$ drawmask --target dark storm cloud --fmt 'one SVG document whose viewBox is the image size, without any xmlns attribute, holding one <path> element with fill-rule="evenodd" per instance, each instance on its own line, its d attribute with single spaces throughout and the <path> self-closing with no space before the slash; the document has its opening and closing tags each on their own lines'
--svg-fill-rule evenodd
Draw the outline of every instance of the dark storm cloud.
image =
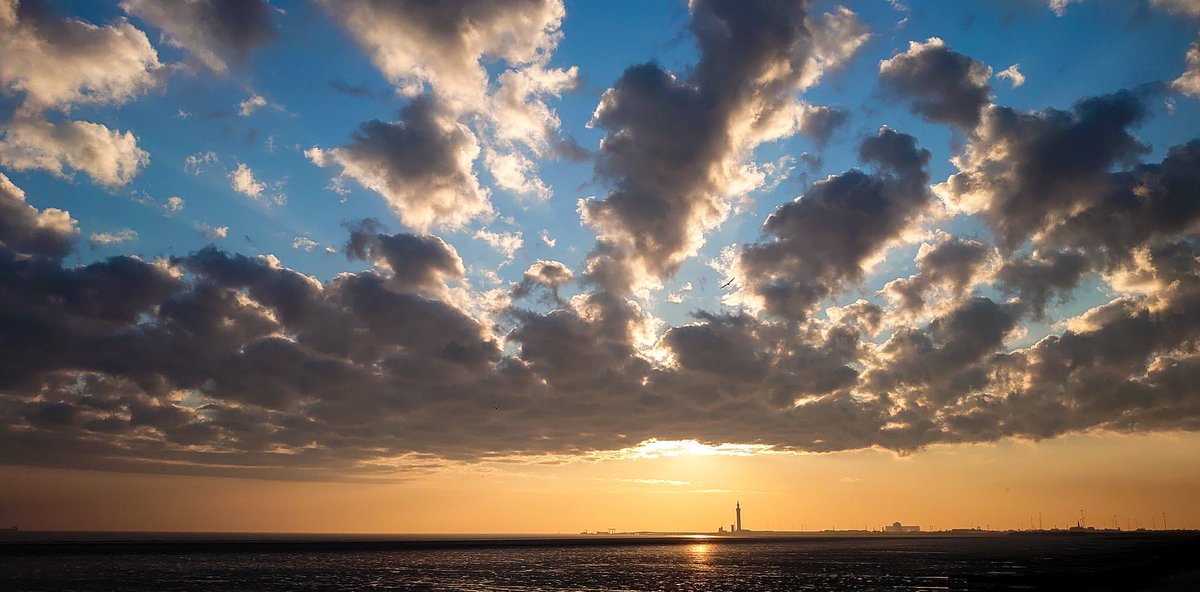
<svg viewBox="0 0 1200 592">
<path fill-rule="evenodd" d="M 420 236 L 409 234 L 390 235 L 382 233 L 380 224 L 376 220 L 368 219 L 349 226 L 350 236 L 345 248 L 346 257 L 382 264 L 390 269 L 397 284 L 407 291 L 418 291 L 442 286 L 447 279 L 460 279 L 465 272 L 461 259 L 453 249 L 438 237 L 428 235 Z"/>
<path fill-rule="evenodd" d="M 880 328 L 880 307 L 863 301 L 839 309 L 825 321 L 770 321 L 744 313 L 699 314 L 694 323 L 667 329 L 658 343 L 670 362 L 652 363 L 636 346 L 645 314 L 630 300 L 603 292 L 583 294 L 544 314 L 512 308 L 506 341 L 516 349 L 506 355 L 486 324 L 443 300 L 407 291 L 412 282 L 392 275 L 393 261 L 407 260 L 404 276 L 432 290 L 450 259 L 440 245 L 412 235 L 388 235 L 368 226 L 353 227 L 351 242 L 380 268 L 321 282 L 280 266 L 273 258 L 232 255 L 210 247 L 166 263 L 119 258 L 67 269 L 52 257 L 21 255 L 0 247 L 0 353 L 9 361 L 0 377 L 0 463 L 282 478 L 394 478 L 428 469 L 445 460 L 473 460 L 495 454 L 573 454 L 619 448 L 651 438 L 760 443 L 784 450 L 832 451 L 873 445 L 909 451 L 931 443 L 987 440 L 1007 436 L 1043 437 L 1095 427 L 1120 430 L 1195 429 L 1200 408 L 1190 384 L 1200 366 L 1188 345 L 1200 337 L 1200 268 L 1195 246 L 1185 240 L 1156 247 L 1135 263 L 1142 283 L 1160 286 L 1152 295 L 1121 298 L 1074 321 L 1071 329 L 1029 348 L 1006 351 L 1004 340 L 1013 334 L 1024 305 L 968 297 L 922 327 L 902 327 L 880 346 L 867 339 Z M 564 268 L 547 262 L 529 273 L 548 285 L 564 281 Z"/>
<path fill-rule="evenodd" d="M 648 303 L 628 297 L 643 280 L 668 276 L 725 214 L 732 170 L 740 170 L 744 150 L 779 136 L 836 115 L 793 100 L 815 72 L 808 56 L 826 64 L 856 47 L 831 44 L 829 31 L 856 31 L 845 11 L 815 28 L 798 3 L 695 2 L 692 24 L 702 57 L 684 78 L 651 64 L 629 68 L 606 95 L 596 118 L 607 134 L 597 157 L 597 174 L 614 187 L 606 198 L 582 206 L 602 238 L 587 258 L 581 293 L 563 296 L 574 274 L 558 261 L 536 261 L 510 290 L 472 291 L 456 249 L 434 235 L 386 232 L 373 220 L 349 224 L 345 255 L 371 268 L 320 280 L 287 268 L 274 256 L 249 257 L 209 247 L 164 261 L 118 256 L 79 266 L 69 263 L 78 232 L 68 212 L 31 206 L 6 177 L 0 177 L 0 414 L 0 464 L 298 479 L 398 479 L 445 464 L 518 454 L 577 456 L 626 448 L 651 438 L 758 444 L 775 450 L 834 451 L 876 446 L 907 452 L 935 443 L 990 441 L 1006 437 L 1044 438 L 1085 430 L 1200 430 L 1200 249 L 1197 242 L 1200 142 L 1177 145 L 1158 163 L 1138 162 L 1146 150 L 1130 130 L 1144 118 L 1143 94 L 1124 92 L 1083 100 L 1072 109 L 1027 112 L 983 104 L 962 85 L 941 85 L 929 115 L 967 127 L 972 104 L 980 116 L 948 182 L 930 191 L 928 154 L 913 137 L 887 128 L 861 142 L 859 158 L 867 166 L 824 179 L 768 216 L 761 240 L 731 250 L 737 309 L 695 313 L 693 322 L 660 328 Z M 472 194 L 476 139 L 436 99 L 414 99 L 395 122 L 371 121 L 343 148 L 310 151 L 310 159 L 342 166 L 344 175 L 389 195 L 410 225 L 454 225 Z M 823 300 L 843 297 L 890 248 L 915 236 L 937 193 L 960 211 L 979 214 L 998 244 L 936 232 L 917 252 L 915 274 L 887 284 L 902 313 L 864 300 L 817 310 Z M 1045 317 L 1091 273 L 1120 294 L 1025 348 L 1010 345 L 1023 335 L 1022 319 Z M 976 63 L 953 58 L 960 80 Z"/>
<path fill-rule="evenodd" d="M 1051 221 L 1038 243 L 1059 246 L 1072 246 L 1084 249 L 1108 263 L 1121 263 L 1135 248 L 1176 235 L 1195 232 L 1200 215 L 1200 200 L 1195 192 L 1200 185 L 1200 140 L 1193 140 L 1187 144 L 1171 147 L 1161 163 L 1143 164 L 1109 175 L 1107 185 L 1097 198 L 1089 199 Z"/>
<path fill-rule="evenodd" d="M 946 46 L 941 39 L 931 38 L 926 43 L 912 42 L 908 50 L 880 63 L 879 82 L 884 91 L 896 98 L 910 100 L 912 111 L 932 121 L 953 124 L 968 130 L 973 129 L 980 121 L 981 112 L 990 102 L 991 93 L 988 81 L 991 76 L 991 69 L 983 64 Z"/>
<path fill-rule="evenodd" d="M 902 328 L 884 343 L 880 352 L 886 362 L 869 372 L 865 380 L 866 390 L 885 395 L 914 398 L 920 404 L 938 408 L 965 396 L 985 389 L 989 385 L 986 357 L 999 351 L 1004 339 L 1015 327 L 1020 314 L 1010 306 L 1001 305 L 987 298 L 975 297 L 964 302 L 943 316 L 935 319 L 925 328 Z"/>
<path fill-rule="evenodd" d="M 767 312 L 786 318 L 804 318 L 815 304 L 847 283 L 861 279 L 864 263 L 911 226 L 930 202 L 927 166 L 931 154 L 917 147 L 914 137 L 886 128 L 862 143 L 859 153 L 862 161 L 877 165 L 878 173 L 871 174 L 855 169 L 816 183 L 801 197 L 776 209 L 763 224 L 767 240 L 745 246 L 738 255 L 733 273 L 744 280 L 739 292 L 750 298 L 760 298 Z"/>
<path fill-rule="evenodd" d="M 7 177 L 0 173 L 0 242 L 9 249 L 18 253 L 25 253 L 57 259 L 62 259 L 72 251 L 78 234 L 74 222 L 66 212 L 55 209 L 40 211 L 25 202 L 24 192 L 11 183 Z"/>
<path fill-rule="evenodd" d="M 273 10 L 267 1 L 261 0 L 190 0 L 185 2 L 165 0 L 122 0 L 121 9 L 162 30 L 170 44 L 183 48 L 207 68 L 218 74 L 226 73 L 231 62 L 243 62 L 255 47 L 272 40 L 278 34 L 271 20 Z"/>
<path fill-rule="evenodd" d="M 374 120 L 362 124 L 346 146 L 330 149 L 313 148 L 305 153 L 318 166 L 338 165 L 341 169 L 340 177 L 348 178 L 382 195 L 406 225 L 422 230 L 434 226 L 457 227 L 491 211 L 487 192 L 480 187 L 471 166 L 479 152 L 478 142 L 468 128 L 457 122 L 434 97 L 423 95 L 412 100 L 399 112 L 399 121 L 389 122 Z"/>
<path fill-rule="evenodd" d="M 1029 349 L 1016 352 L 993 366 L 998 395 L 958 414 L 950 426 L 977 439 L 992 439 L 1016 434 L 1042 438 L 1091 427 L 1131 432 L 1165 429 L 1200 429 L 1200 399 L 1188 381 L 1196 378 L 1197 357 L 1192 346 L 1200 335 L 1200 280 L 1196 246 L 1188 241 L 1155 248 L 1147 262 L 1146 270 L 1160 285 L 1154 296 L 1120 298 L 1089 312 L 1072 328 L 1060 335 L 1047 337 Z"/>
<path fill-rule="evenodd" d="M 849 365 L 857 358 L 860 330 L 852 324 L 840 324 L 823 333 L 810 326 L 797 335 L 781 324 L 764 323 L 748 315 L 718 315 L 700 314 L 697 323 L 672 328 L 663 336 L 663 344 L 670 348 L 682 374 L 704 379 L 731 399 L 739 399 L 750 393 L 761 393 L 768 403 L 781 408 L 791 407 L 797 399 L 827 395 L 854 385 L 859 373 Z"/>
<path fill-rule="evenodd" d="M 997 279 L 1000 286 L 1005 292 L 1018 295 L 1030 308 L 1035 317 L 1041 318 L 1052 298 L 1056 296 L 1060 302 L 1067 300 L 1077 284 L 1088 269 L 1088 261 L 1085 255 L 1075 251 L 1053 251 L 1049 252 L 1035 252 L 1029 257 L 1016 258 L 1005 262 L 998 272 Z"/>
<path fill-rule="evenodd" d="M 1071 112 L 1053 109 L 1028 114 L 1000 106 L 992 106 L 956 164 L 961 169 L 937 189 L 957 207 L 977 213 L 990 225 L 999 246 L 1010 253 L 1028 244 L 1038 251 L 1032 258 L 1018 256 L 1005 264 L 998 277 L 1003 288 L 1024 298 L 1038 316 L 1053 295 L 1066 300 L 1079 280 L 1091 271 L 1110 272 L 1128 264 L 1135 255 L 1180 235 L 1195 234 L 1200 216 L 1200 205 L 1195 197 L 1200 181 L 1200 141 L 1172 147 L 1160 163 L 1136 163 L 1136 159 L 1148 151 L 1131 130 L 1147 117 L 1143 96 L 1149 90 L 1123 91 L 1079 101 Z"/>
<path fill-rule="evenodd" d="M 596 176 L 614 186 L 604 199 L 581 202 L 585 222 L 595 228 L 604 246 L 601 253 L 616 287 L 656 281 L 671 275 L 703 242 L 704 234 L 727 216 L 741 161 L 759 143 L 806 129 L 820 142 L 825 141 L 839 122 L 839 111 L 811 108 L 812 122 L 805 122 L 806 112 L 795 96 L 819 77 L 823 68 L 833 68 L 854 51 L 866 36 L 853 13 L 844 10 L 825 16 L 823 35 L 813 35 L 805 2 L 780 1 L 733 3 L 706 0 L 692 3 L 689 27 L 699 46 L 700 60 L 684 79 L 653 63 L 629 67 L 604 95 L 592 123 L 606 131 L 596 162 Z M 633 277 L 616 279 L 611 273 Z"/>
<path fill-rule="evenodd" d="M 1108 171 L 1117 164 L 1129 164 L 1148 150 L 1129 129 L 1145 119 L 1147 109 L 1137 94 L 1125 90 L 1116 93 L 1082 100 L 1070 112 L 1053 108 L 1031 114 L 1000 106 L 990 107 L 965 152 L 956 162 L 960 171 L 949 178 L 943 187 L 950 200 L 965 209 L 979 212 L 992 228 L 1001 247 L 1010 251 L 1078 206 L 1094 200 L 1108 190 L 1112 181 Z"/>
<path fill-rule="evenodd" d="M 919 313 L 925 309 L 930 290 L 944 288 L 952 299 L 959 299 L 979 281 L 978 276 L 992 256 L 992 248 L 978 241 L 945 235 L 933 244 L 926 243 L 921 246 L 915 260 L 919 273 L 908 277 L 894 280 L 885 285 L 883 292 L 895 299 L 900 309 L 908 313 Z"/>
</svg>

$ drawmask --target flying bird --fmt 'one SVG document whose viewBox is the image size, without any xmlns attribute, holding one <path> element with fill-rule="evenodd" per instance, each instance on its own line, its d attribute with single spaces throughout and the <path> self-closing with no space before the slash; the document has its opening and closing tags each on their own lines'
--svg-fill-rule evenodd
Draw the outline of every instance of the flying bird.
<svg viewBox="0 0 1200 592">
<path fill-rule="evenodd" d="M 720 289 L 724 289 L 726 288 L 734 282 L 736 278 L 732 278 L 720 287 L 722 288 Z"/>
</svg>

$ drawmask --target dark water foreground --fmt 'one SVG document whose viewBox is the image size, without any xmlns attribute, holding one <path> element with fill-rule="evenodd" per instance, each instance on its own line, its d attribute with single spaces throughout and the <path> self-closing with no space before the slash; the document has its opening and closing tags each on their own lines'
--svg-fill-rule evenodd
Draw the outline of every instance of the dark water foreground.
<svg viewBox="0 0 1200 592">
<path fill-rule="evenodd" d="M 0 541 L 0 591 L 382 590 L 661 590 L 668 591 L 802 590 L 1200 590 L 1200 536 L 1184 533 L 1171 534 L 1003 535 L 980 537 L 811 537 L 690 539 L 681 537 L 502 538 L 498 539 L 347 537 L 343 538 L 227 536 L 119 535 L 76 537 L 45 535 L 22 541 Z"/>
</svg>

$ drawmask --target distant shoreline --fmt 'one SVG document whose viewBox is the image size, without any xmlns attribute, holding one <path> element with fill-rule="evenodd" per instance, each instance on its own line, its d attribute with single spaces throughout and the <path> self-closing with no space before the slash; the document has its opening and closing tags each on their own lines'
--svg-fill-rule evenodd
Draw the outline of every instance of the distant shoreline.
<svg viewBox="0 0 1200 592">
<path fill-rule="evenodd" d="M 22 531 L 0 539 L 0 556 L 58 555 L 260 553 L 395 551 L 516 547 L 681 545 L 708 544 L 748 544 L 772 542 L 811 542 L 815 541 L 862 542 L 893 540 L 914 540 L 1036 537 L 1162 541 L 1171 540 L 1200 544 L 1200 531 L 1106 531 L 1084 532 L 1052 531 L 984 531 L 961 533 L 924 533 L 816 532 L 812 533 L 772 532 L 730 534 L 690 533 L 636 533 L 572 535 L 485 535 L 308 534 L 292 533 L 185 533 Z"/>
</svg>

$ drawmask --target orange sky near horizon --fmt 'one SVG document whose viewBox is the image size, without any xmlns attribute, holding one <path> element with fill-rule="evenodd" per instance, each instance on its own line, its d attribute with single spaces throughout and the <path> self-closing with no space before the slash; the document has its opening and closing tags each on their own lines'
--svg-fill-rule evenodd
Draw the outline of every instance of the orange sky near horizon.
<svg viewBox="0 0 1200 592">
<path fill-rule="evenodd" d="M 876 528 L 897 521 L 937 529 L 963 527 L 1028 528 L 1040 511 L 1045 528 L 1073 526 L 1082 508 L 1088 525 L 1111 527 L 1115 513 L 1119 526 L 1160 527 L 1164 511 L 1170 528 L 1200 528 L 1200 433 L 1126 436 L 1113 434 L 1074 435 L 1036 443 L 1009 440 L 993 444 L 936 446 L 906 457 L 875 449 L 828 454 L 730 456 L 691 454 L 664 457 L 541 464 L 482 463 L 448 468 L 408 481 L 385 483 L 304 482 L 0 467 L 0 525 L 14 524 L 25 530 L 89 530 L 378 533 L 576 533 L 585 530 L 713 531 L 732 522 L 734 501 L 742 502 L 744 528 L 763 530 Z"/>
</svg>

